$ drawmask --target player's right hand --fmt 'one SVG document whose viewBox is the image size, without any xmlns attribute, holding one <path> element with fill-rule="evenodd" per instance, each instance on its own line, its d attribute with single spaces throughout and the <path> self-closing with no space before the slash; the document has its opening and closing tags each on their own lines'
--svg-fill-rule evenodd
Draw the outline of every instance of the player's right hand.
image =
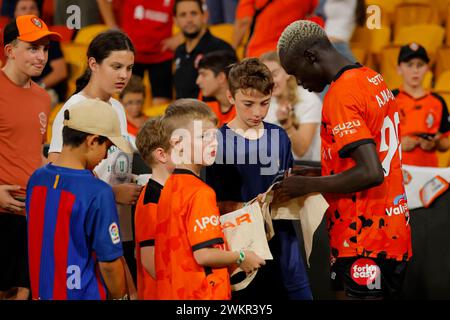
<svg viewBox="0 0 450 320">
<path fill-rule="evenodd" d="M 116 202 L 120 204 L 131 205 L 135 205 L 139 197 L 141 191 L 143 187 L 136 184 L 130 183 L 123 183 L 125 184 L 120 184 L 112 186 L 115 197 Z"/>
<path fill-rule="evenodd" d="M 244 250 L 245 256 L 245 258 L 243 262 L 239 266 L 243 271 L 247 273 L 251 273 L 255 271 L 261 267 L 262 266 L 266 264 L 265 260 L 261 258 L 252 251 L 250 251 L 246 250 L 245 252 Z"/>
<path fill-rule="evenodd" d="M 15 199 L 11 196 L 10 192 L 16 191 L 20 191 L 21 187 L 17 185 L 0 185 L 0 207 L 10 212 L 20 212 L 24 210 L 25 208 L 25 202 L 22 202 Z"/>
</svg>

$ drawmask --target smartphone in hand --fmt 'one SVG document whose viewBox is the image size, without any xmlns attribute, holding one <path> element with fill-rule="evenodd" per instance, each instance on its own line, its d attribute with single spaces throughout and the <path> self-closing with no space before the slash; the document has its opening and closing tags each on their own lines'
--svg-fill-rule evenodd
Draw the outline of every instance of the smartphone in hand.
<svg viewBox="0 0 450 320">
<path fill-rule="evenodd" d="M 428 140 L 430 141 L 434 139 L 435 135 L 435 134 L 422 133 L 419 133 L 415 135 L 423 139 Z"/>
</svg>

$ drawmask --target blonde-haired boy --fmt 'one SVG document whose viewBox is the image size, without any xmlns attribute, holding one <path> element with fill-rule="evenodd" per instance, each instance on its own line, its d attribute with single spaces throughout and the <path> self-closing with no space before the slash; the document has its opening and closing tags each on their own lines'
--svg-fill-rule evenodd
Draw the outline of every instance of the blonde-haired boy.
<svg viewBox="0 0 450 320">
<path fill-rule="evenodd" d="M 189 99 L 182 99 L 170 104 L 162 120 L 166 133 L 170 135 L 170 141 L 172 148 L 172 158 L 177 167 L 167 181 L 159 199 L 155 243 L 155 255 L 156 275 L 159 299 L 192 300 L 230 299 L 231 293 L 229 275 L 227 268 L 239 266 L 246 272 L 252 272 L 266 262 L 251 251 L 232 252 L 226 250 L 226 245 L 219 221 L 219 212 L 214 191 L 199 178 L 202 167 L 214 163 L 217 146 L 216 128 L 217 118 L 207 105 L 197 100 Z"/>
</svg>

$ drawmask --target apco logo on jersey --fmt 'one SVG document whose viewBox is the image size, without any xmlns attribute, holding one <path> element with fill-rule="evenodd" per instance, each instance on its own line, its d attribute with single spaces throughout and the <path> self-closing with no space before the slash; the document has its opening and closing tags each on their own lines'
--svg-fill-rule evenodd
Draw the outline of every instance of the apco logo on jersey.
<svg viewBox="0 0 450 320">
<path fill-rule="evenodd" d="M 380 275 L 380 269 L 374 261 L 370 259 L 362 258 L 355 261 L 350 270 L 350 274 L 354 282 L 358 284 L 363 286 L 367 286 L 373 284 Z"/>
<path fill-rule="evenodd" d="M 252 222 L 250 214 L 246 213 L 240 215 L 235 218 L 235 221 L 227 221 L 222 224 L 222 229 L 230 228 L 234 228 L 240 225 L 245 222 L 249 224 L 253 223 Z"/>
<path fill-rule="evenodd" d="M 341 123 L 335 126 L 332 131 L 334 136 L 337 136 L 342 137 L 346 135 L 353 134 L 357 132 L 357 128 L 361 126 L 361 122 L 358 120 L 352 120 L 354 121 L 350 121 L 343 123 Z"/>
<path fill-rule="evenodd" d="M 121 242 L 120 241 L 119 229 L 116 223 L 114 221 L 109 227 L 109 233 L 113 244 L 117 244 Z"/>
<path fill-rule="evenodd" d="M 209 225 L 212 225 L 214 227 L 218 226 L 220 224 L 219 217 L 215 215 L 212 215 L 208 217 L 203 217 L 200 219 L 196 219 L 194 228 L 194 232 L 197 232 L 198 230 L 202 231 L 208 228 Z"/>
<path fill-rule="evenodd" d="M 409 217 L 409 209 L 408 209 L 406 196 L 405 194 L 401 194 L 396 197 L 393 202 L 394 205 L 388 208 L 386 208 L 386 213 L 388 216 L 404 214 L 407 217 Z"/>
</svg>

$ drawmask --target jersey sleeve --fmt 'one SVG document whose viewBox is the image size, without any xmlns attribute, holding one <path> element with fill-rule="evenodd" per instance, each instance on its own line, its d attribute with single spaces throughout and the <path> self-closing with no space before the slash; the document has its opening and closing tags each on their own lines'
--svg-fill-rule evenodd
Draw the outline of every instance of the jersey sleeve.
<svg viewBox="0 0 450 320">
<path fill-rule="evenodd" d="M 157 204 L 150 203 L 136 208 L 135 217 L 135 236 L 136 240 L 140 245 L 140 247 L 154 246 L 155 242 L 155 233 L 157 208 Z"/>
<path fill-rule="evenodd" d="M 367 125 L 365 118 L 365 108 L 362 103 L 357 98 L 348 92 L 344 92 L 332 98 L 331 105 L 332 107 L 326 116 L 327 116 L 330 122 L 335 145 L 341 158 L 348 158 L 353 150 L 359 146 L 364 144 L 371 143 L 375 144 L 374 137 Z"/>
<path fill-rule="evenodd" d="M 111 261 L 115 260 L 123 255 L 123 251 L 120 237 L 119 226 L 119 221 L 117 209 L 114 196 L 112 189 L 108 185 L 104 184 L 102 189 L 97 192 L 95 199 L 92 204 L 88 214 L 87 226 L 86 226 L 93 250 L 94 250 L 99 261 Z"/>
<path fill-rule="evenodd" d="M 191 203 L 188 214 L 186 223 L 188 232 L 188 238 L 193 251 L 195 251 L 203 248 L 212 247 L 216 245 L 220 245 L 224 243 L 224 237 L 221 229 L 219 217 L 219 211 L 216 202 L 215 192 L 210 187 L 204 187 L 194 194 Z"/>
<path fill-rule="evenodd" d="M 434 94 L 439 100 L 441 102 L 442 108 L 442 115 L 439 130 L 439 132 L 445 135 L 449 135 L 450 133 L 450 122 L 448 109 L 445 101 L 440 95 Z"/>
</svg>

